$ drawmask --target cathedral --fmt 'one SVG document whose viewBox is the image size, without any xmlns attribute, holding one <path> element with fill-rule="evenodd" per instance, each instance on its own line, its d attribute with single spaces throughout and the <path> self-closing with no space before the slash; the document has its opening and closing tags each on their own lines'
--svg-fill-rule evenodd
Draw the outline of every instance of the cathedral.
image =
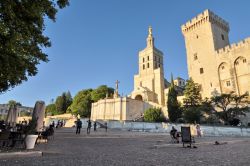
<svg viewBox="0 0 250 166">
<path fill-rule="evenodd" d="M 131 94 L 125 97 L 120 97 L 118 94 L 118 84 L 116 87 L 115 94 L 113 98 L 108 98 L 100 100 L 97 102 L 92 104 L 91 117 L 92 120 L 102 119 L 103 120 L 136 120 L 141 117 L 142 117 L 145 110 L 152 107 L 161 108 L 164 114 L 167 116 L 167 109 L 166 107 L 168 88 L 170 84 L 164 77 L 163 53 L 155 47 L 153 34 L 151 26 L 148 30 L 148 35 L 146 41 L 146 48 L 139 52 L 138 62 L 138 66 L 139 70 L 138 74 L 134 76 L 134 89 Z M 175 81 L 175 84 L 181 86 L 178 88 L 182 89 L 185 83 L 185 80 L 178 77 Z"/>
<path fill-rule="evenodd" d="M 180 27 L 185 40 L 187 58 L 188 74 L 194 81 L 200 85 L 201 89 L 202 98 L 218 95 L 224 93 L 228 93 L 233 92 L 239 95 L 250 92 L 250 38 L 248 38 L 235 44 L 230 44 L 228 35 L 230 28 L 227 22 L 209 10 L 205 10 L 205 11 L 186 23 Z M 168 88 L 170 84 L 164 77 L 164 67 L 163 60 L 164 56 L 162 52 L 155 47 L 152 27 L 149 27 L 146 42 L 146 48 L 139 52 L 138 61 L 139 72 L 134 77 L 134 89 L 131 94 L 125 97 L 120 97 L 118 91 L 118 83 L 116 86 L 114 97 L 102 99 L 97 102 L 92 104 L 91 117 L 92 120 L 136 120 L 141 117 L 146 109 L 153 107 L 161 108 L 165 116 L 167 116 L 167 105 Z M 183 92 L 185 85 L 185 80 L 179 77 L 173 81 L 179 96 L 177 98 L 181 103 L 183 96 Z"/>
</svg>

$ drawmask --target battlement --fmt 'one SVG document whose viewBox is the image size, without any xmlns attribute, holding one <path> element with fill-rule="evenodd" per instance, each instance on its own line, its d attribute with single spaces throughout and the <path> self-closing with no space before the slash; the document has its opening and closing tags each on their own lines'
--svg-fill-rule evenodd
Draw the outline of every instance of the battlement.
<svg viewBox="0 0 250 166">
<path fill-rule="evenodd" d="M 206 10 L 192 19 L 190 20 L 185 24 L 181 26 L 182 32 L 184 34 L 193 30 L 207 22 L 211 22 L 211 23 L 215 24 L 223 29 L 227 32 L 229 32 L 229 26 L 228 22 L 227 22 L 223 19 L 217 15 L 215 14 L 211 11 L 207 9 L 208 10 Z"/>
<path fill-rule="evenodd" d="M 237 43 L 234 43 L 223 48 L 216 50 L 216 54 L 219 56 L 220 54 L 224 54 L 228 52 L 230 52 L 237 49 L 242 48 L 240 47 L 250 46 L 250 37 L 248 38 L 247 38 Z"/>
</svg>

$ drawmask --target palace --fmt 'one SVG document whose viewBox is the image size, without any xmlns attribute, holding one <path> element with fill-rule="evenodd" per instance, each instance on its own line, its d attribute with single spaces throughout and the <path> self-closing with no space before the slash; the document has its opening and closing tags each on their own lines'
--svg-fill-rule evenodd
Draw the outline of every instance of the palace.
<svg viewBox="0 0 250 166">
<path fill-rule="evenodd" d="M 234 92 L 239 95 L 241 95 L 247 92 L 250 92 L 250 37 L 238 43 L 234 44 L 229 44 L 229 38 L 228 34 L 230 29 L 228 23 L 224 20 L 209 10 L 205 10 L 205 11 L 183 25 L 181 26 L 182 32 L 184 36 L 186 47 L 188 70 L 189 77 L 191 77 L 195 82 L 201 84 L 201 89 L 202 97 L 210 97 L 217 94 Z"/>
</svg>

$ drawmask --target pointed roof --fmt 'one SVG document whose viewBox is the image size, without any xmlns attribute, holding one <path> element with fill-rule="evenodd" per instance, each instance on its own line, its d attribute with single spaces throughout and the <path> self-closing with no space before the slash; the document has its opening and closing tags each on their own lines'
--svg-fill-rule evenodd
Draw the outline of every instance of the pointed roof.
<svg viewBox="0 0 250 166">
<path fill-rule="evenodd" d="M 148 31 L 147 43 L 147 47 L 154 47 L 154 38 L 152 32 L 152 28 L 153 27 L 149 26 Z"/>
</svg>

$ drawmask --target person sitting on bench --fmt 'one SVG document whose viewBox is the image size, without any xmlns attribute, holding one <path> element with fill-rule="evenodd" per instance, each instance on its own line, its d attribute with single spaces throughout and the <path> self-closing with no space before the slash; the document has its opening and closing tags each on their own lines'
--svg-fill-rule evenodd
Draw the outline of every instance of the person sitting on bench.
<svg viewBox="0 0 250 166">
<path fill-rule="evenodd" d="M 180 136 L 177 130 L 177 128 L 176 130 L 174 126 L 172 126 L 172 130 L 170 131 L 170 135 L 172 139 L 178 143 L 179 143 L 179 138 Z"/>
</svg>

